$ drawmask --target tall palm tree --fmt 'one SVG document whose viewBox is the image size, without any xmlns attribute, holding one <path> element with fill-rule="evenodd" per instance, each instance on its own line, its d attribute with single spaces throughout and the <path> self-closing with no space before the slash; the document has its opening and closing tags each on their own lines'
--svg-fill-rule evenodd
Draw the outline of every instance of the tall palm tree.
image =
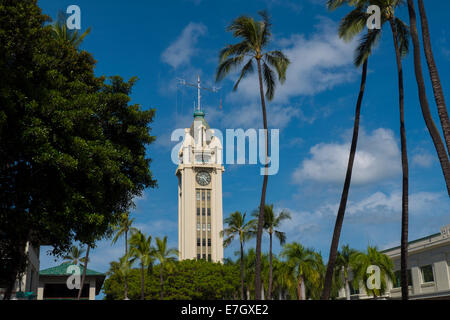
<svg viewBox="0 0 450 320">
<path fill-rule="evenodd" d="M 154 257 L 159 261 L 160 265 L 160 299 L 163 300 L 164 291 L 164 287 L 163 270 L 164 264 L 169 264 L 173 263 L 176 259 L 177 254 L 178 256 L 178 251 L 174 248 L 167 248 L 167 235 L 162 239 L 156 237 L 156 248 L 154 248 Z"/>
<path fill-rule="evenodd" d="M 273 255 L 272 244 L 274 235 L 279 241 L 282 246 L 286 240 L 286 236 L 285 232 L 282 232 L 277 229 L 281 224 L 284 220 L 291 219 L 290 213 L 286 210 L 281 211 L 278 215 L 275 215 L 273 208 L 273 204 L 265 206 L 264 221 L 263 227 L 269 235 L 269 272 L 268 300 L 272 299 L 273 275 Z M 259 215 L 259 211 L 255 210 L 252 215 L 256 217 Z"/>
<path fill-rule="evenodd" d="M 395 10 L 405 2 L 402 0 L 379 0 L 375 1 L 369 0 L 353 0 L 348 2 L 356 7 L 348 16 L 350 21 L 356 19 L 360 23 L 355 25 L 351 24 L 354 28 L 353 32 L 357 31 L 361 31 L 364 27 L 368 17 L 367 8 L 371 5 L 375 4 L 380 7 L 381 15 L 381 24 L 383 25 L 388 22 L 392 31 L 397 68 L 398 80 L 400 124 L 401 150 L 402 174 L 402 238 L 406 238 L 406 243 L 402 243 L 402 249 L 406 258 L 406 251 L 408 228 L 408 204 L 409 180 L 406 135 L 404 115 L 404 96 L 402 58 L 408 53 L 409 41 L 409 35 L 408 26 L 402 20 L 395 16 Z M 327 277 L 331 277 L 333 269 L 327 270 Z M 341 4 L 348 1 L 336 1 Z M 406 267 L 401 270 L 406 274 Z M 333 265 L 329 263 L 329 269 Z"/>
<path fill-rule="evenodd" d="M 70 263 L 74 265 L 78 265 L 79 263 L 84 262 L 84 257 L 81 256 L 84 254 L 85 250 L 84 248 L 73 245 L 72 246 L 68 253 L 62 258 L 64 259 L 64 263 Z"/>
<path fill-rule="evenodd" d="M 245 299 L 244 298 L 244 244 L 251 236 L 251 232 L 255 224 L 253 220 L 247 222 L 245 221 L 246 213 L 242 214 L 238 211 L 237 211 L 229 215 L 224 221 L 228 226 L 221 232 L 220 236 L 224 238 L 223 246 L 227 248 L 237 235 L 240 245 L 240 266 L 241 288 L 241 300 Z"/>
<path fill-rule="evenodd" d="M 259 87 L 263 122 L 265 137 L 265 165 L 263 183 L 259 208 L 260 210 L 258 220 L 256 250 L 255 283 L 255 299 L 261 299 L 261 243 L 263 224 L 266 192 L 268 181 L 268 151 L 269 147 L 267 129 L 268 129 L 267 122 L 265 97 L 269 100 L 273 100 L 276 85 L 275 78 L 275 73 L 277 73 L 280 83 L 284 83 L 286 76 L 286 71 L 290 61 L 280 50 L 270 51 L 265 51 L 270 42 L 271 36 L 271 23 L 267 12 L 263 11 L 258 13 L 262 17 L 262 21 L 255 21 L 252 17 L 246 16 L 241 16 L 237 18 L 227 27 L 227 31 L 231 31 L 234 37 L 242 39 L 242 41 L 236 44 L 227 46 L 221 50 L 219 65 L 216 74 L 216 81 L 220 81 L 232 71 L 244 64 L 240 72 L 240 76 L 234 86 L 236 91 L 241 80 L 254 72 L 254 65 L 256 62 L 259 83 Z M 266 88 L 265 96 L 264 95 L 264 83 Z"/>
<path fill-rule="evenodd" d="M 134 222 L 134 218 L 130 219 L 129 214 L 129 212 L 124 212 L 126 213 L 123 213 L 120 219 L 119 224 L 114 227 L 114 231 L 117 232 L 112 240 L 112 244 L 116 243 L 120 237 L 124 236 L 125 244 L 125 256 L 128 256 L 128 232 L 136 232 L 137 230 L 136 228 L 132 227 L 132 223 Z M 127 273 L 125 273 L 124 276 L 124 299 L 128 301 L 128 290 L 127 277 Z"/>
<path fill-rule="evenodd" d="M 427 98 L 425 85 L 421 63 L 420 43 L 417 28 L 416 15 L 414 3 L 412 0 L 408 0 L 408 9 L 410 21 L 410 31 L 413 45 L 415 73 L 418 89 L 419 99 L 423 116 L 437 153 L 441 166 L 442 171 L 445 179 L 448 193 L 450 197 L 450 165 L 448 153 L 446 152 L 444 143 L 443 142 L 438 129 L 431 115 L 429 104 Z M 436 87 L 436 80 L 433 84 L 433 88 Z M 431 67 L 430 72 L 435 70 Z M 443 100 L 438 103 L 442 104 Z M 402 280 L 404 276 L 402 273 Z M 437 79 L 433 76 L 433 78 Z M 406 274 L 405 276 L 407 280 Z M 436 73 L 437 75 L 437 68 Z"/>
<path fill-rule="evenodd" d="M 130 250 L 129 254 L 131 258 L 130 261 L 133 262 L 139 260 L 141 271 L 141 300 L 145 300 L 144 293 L 144 284 L 145 280 L 144 273 L 146 268 L 148 272 L 150 272 L 154 260 L 153 253 L 154 255 L 153 249 L 151 246 L 151 242 L 152 238 L 150 234 L 147 238 L 147 236 L 140 231 L 136 231 L 138 232 L 134 232 L 130 239 Z"/>
<path fill-rule="evenodd" d="M 351 182 L 353 168 L 358 140 L 361 108 L 364 95 L 367 76 L 368 58 L 380 37 L 380 30 L 369 30 L 367 34 L 361 38 L 360 44 L 355 51 L 355 55 L 354 64 L 358 67 L 362 66 L 361 80 L 355 113 L 353 133 L 352 138 L 349 157 L 344 184 L 339 207 L 335 223 L 325 278 L 324 287 L 322 298 L 326 300 L 329 298 L 332 286 L 333 278 L 334 266 L 338 249 L 340 235 L 342 228 Z M 345 40 L 349 41 L 362 31 L 367 21 L 367 16 L 363 12 L 353 10 L 342 19 L 339 28 L 339 36 Z M 333 10 L 350 1 L 336 0 L 328 0 L 327 4 L 328 10 Z"/>
<path fill-rule="evenodd" d="M 311 277 L 315 276 L 316 271 L 315 269 L 317 261 L 313 250 L 305 248 L 300 243 L 294 242 L 285 245 L 281 253 L 281 256 L 287 258 L 288 262 L 295 265 L 296 273 L 296 278 L 297 296 L 298 300 L 306 300 L 305 291 L 306 291 L 305 284 L 305 277 Z"/>
<path fill-rule="evenodd" d="M 366 252 L 360 252 L 355 254 L 353 258 L 352 269 L 354 277 L 353 283 L 355 287 L 362 283 L 368 295 L 372 295 L 376 298 L 384 294 L 387 288 L 387 284 L 388 280 L 396 279 L 393 271 L 394 267 L 392 260 L 386 255 L 377 250 L 377 248 L 369 246 Z M 374 265 L 380 268 L 380 289 L 374 288 L 372 289 L 368 287 L 367 282 L 370 275 L 367 273 L 368 267 Z"/>
<path fill-rule="evenodd" d="M 444 137 L 446 144 L 448 153 L 450 151 L 450 125 L 449 116 L 447 110 L 443 91 L 437 67 L 435 62 L 431 45 L 430 35 L 427 17 L 423 0 L 418 0 L 418 4 L 421 21 L 424 50 L 432 83 L 433 90 L 440 120 L 442 126 Z"/>
<path fill-rule="evenodd" d="M 81 34 L 76 30 L 68 30 L 66 23 L 66 17 L 63 12 L 59 12 L 58 18 L 52 26 L 53 36 L 57 39 L 65 40 L 66 41 L 75 48 L 78 48 L 86 36 L 90 33 L 91 29 L 90 27 L 84 32 Z"/>
<path fill-rule="evenodd" d="M 295 276 L 295 265 L 292 263 L 280 260 L 275 257 L 273 264 L 274 277 L 273 282 L 274 292 L 277 291 L 279 300 L 285 300 L 289 297 L 295 296 L 296 281 Z"/>
<path fill-rule="evenodd" d="M 347 245 L 344 245 L 338 253 L 336 260 L 336 268 L 338 273 L 343 275 L 346 294 L 346 299 L 350 301 L 350 290 L 349 279 L 348 274 L 351 269 L 355 255 L 360 252 L 351 248 Z"/>
</svg>

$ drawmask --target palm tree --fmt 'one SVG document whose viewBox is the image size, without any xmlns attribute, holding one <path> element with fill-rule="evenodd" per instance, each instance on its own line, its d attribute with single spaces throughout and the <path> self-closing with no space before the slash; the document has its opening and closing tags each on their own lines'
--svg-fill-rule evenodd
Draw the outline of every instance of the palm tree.
<svg viewBox="0 0 450 320">
<path fill-rule="evenodd" d="M 359 251 L 352 249 L 347 245 L 342 246 L 342 247 L 340 252 L 338 252 L 336 260 L 336 270 L 339 274 L 342 273 L 344 278 L 344 282 L 346 295 L 346 299 L 350 301 L 350 288 L 348 274 L 352 266 L 355 255 L 359 253 Z"/>
<path fill-rule="evenodd" d="M 316 272 L 317 272 L 315 268 L 317 262 L 316 257 L 312 249 L 307 249 L 297 242 L 293 242 L 285 245 L 282 252 L 281 251 L 281 256 L 287 258 L 288 263 L 295 265 L 296 273 L 296 278 L 297 296 L 298 300 L 306 300 L 305 291 L 306 291 L 305 284 L 305 277 L 314 277 Z"/>
<path fill-rule="evenodd" d="M 71 249 L 67 253 L 63 258 L 64 259 L 64 263 L 70 263 L 74 265 L 78 265 L 79 263 L 84 262 L 84 258 L 80 257 L 84 254 L 85 250 L 84 248 L 75 246 L 76 245 L 72 245 Z"/>
<path fill-rule="evenodd" d="M 159 261 L 160 265 L 160 299 L 163 300 L 164 289 L 163 268 L 164 264 L 170 264 L 174 262 L 176 258 L 174 257 L 178 255 L 178 251 L 174 248 L 167 248 L 167 235 L 162 240 L 157 237 L 156 242 L 157 246 L 154 249 L 154 257 Z"/>
<path fill-rule="evenodd" d="M 132 236 L 130 240 L 130 252 L 129 254 L 131 258 L 130 260 L 132 264 L 135 260 L 139 260 L 140 265 L 141 269 L 141 300 L 145 300 L 144 293 L 144 283 L 145 279 L 144 276 L 144 272 L 146 268 L 149 273 L 151 270 L 154 258 L 153 255 L 153 248 L 151 247 L 151 243 L 152 237 L 149 235 L 148 237 L 140 231 L 136 231 Z"/>
<path fill-rule="evenodd" d="M 296 279 L 295 278 L 295 265 L 292 263 L 279 260 L 275 257 L 273 263 L 273 267 L 274 275 L 273 284 L 274 292 L 277 291 L 279 300 L 286 300 L 288 296 L 295 296 Z"/>
<path fill-rule="evenodd" d="M 410 22 L 410 30 L 414 52 L 414 61 L 416 80 L 418 88 L 419 98 L 420 103 L 423 116 L 437 153 L 446 183 L 448 193 L 450 197 L 450 165 L 448 153 L 446 152 L 444 143 L 443 142 L 438 129 L 431 115 L 429 104 L 427 99 L 424 79 L 422 71 L 420 51 L 420 45 L 417 28 L 416 16 L 414 4 L 413 0 L 408 0 L 408 7 Z M 406 275 L 402 274 L 402 278 L 407 279 Z M 433 89 L 437 84 L 433 81 Z M 435 72 L 432 67 L 429 72 Z M 443 100 L 439 102 L 442 104 Z M 436 73 L 437 75 L 437 68 Z M 403 291 L 403 284 L 402 289 Z"/>
<path fill-rule="evenodd" d="M 332 239 L 324 285 L 324 290 L 322 295 L 322 299 L 328 300 L 332 287 L 334 266 L 338 249 L 340 235 L 342 228 L 349 193 L 356 150 L 358 141 L 361 107 L 364 95 L 367 76 L 368 58 L 371 53 L 373 48 L 380 38 L 380 30 L 374 30 L 369 30 L 367 34 L 361 38 L 360 43 L 355 52 L 355 58 L 354 62 L 357 68 L 362 65 L 362 71 L 360 87 L 356 107 L 353 132 L 351 146 L 344 184 Z M 348 42 L 361 32 L 365 25 L 367 18 L 363 12 L 353 10 L 342 19 L 339 28 L 339 36 Z M 334 10 L 349 1 L 335 0 L 328 0 L 327 4 L 328 10 Z"/>
<path fill-rule="evenodd" d="M 126 213 L 123 213 L 120 219 L 119 224 L 114 227 L 114 231 L 117 232 L 112 240 L 112 244 L 115 244 L 121 236 L 124 236 L 125 242 L 125 256 L 128 256 L 128 231 L 135 232 L 138 230 L 136 228 L 132 227 L 132 223 L 134 222 L 134 218 L 130 219 L 129 214 L 129 212 L 124 212 Z M 127 275 L 125 272 L 124 279 L 124 299 L 128 301 L 128 292 Z"/>
<path fill-rule="evenodd" d="M 273 209 L 273 204 L 265 206 L 264 223 L 263 227 L 269 235 L 270 244 L 269 247 L 269 276 L 268 299 L 270 300 L 272 299 L 273 275 L 273 257 L 272 244 L 274 235 L 279 241 L 281 246 L 285 244 L 286 238 L 286 234 L 276 229 L 281 225 L 284 220 L 291 219 L 290 213 L 285 210 L 281 211 L 278 216 L 275 215 Z M 252 215 L 256 217 L 259 215 L 259 210 L 255 210 Z"/>
<path fill-rule="evenodd" d="M 130 260 L 130 256 L 125 255 L 121 257 L 120 256 L 119 261 L 114 261 L 110 262 L 110 268 L 108 272 L 105 274 L 108 276 L 116 275 L 120 277 L 120 281 L 121 280 L 123 276 L 124 280 L 126 276 L 129 272 L 132 267 L 134 261 Z M 126 299 L 124 294 L 124 300 L 129 300 L 128 297 Z"/>
<path fill-rule="evenodd" d="M 392 260 L 386 255 L 377 250 L 377 248 L 369 246 L 366 252 L 360 252 L 355 254 L 353 258 L 352 269 L 354 277 L 353 282 L 354 286 L 358 286 L 362 283 L 368 295 L 372 295 L 376 298 L 384 294 L 387 288 L 387 284 L 388 280 L 396 279 L 393 271 L 394 267 Z M 366 272 L 370 266 L 378 266 L 380 269 L 380 288 L 369 288 L 367 282 L 370 275 Z"/>
<path fill-rule="evenodd" d="M 78 30 L 69 30 L 66 25 L 65 16 L 63 12 L 59 12 L 58 18 L 52 26 L 53 34 L 54 38 L 66 41 L 72 46 L 77 49 L 87 35 L 90 33 L 91 30 L 90 26 L 83 34 L 79 34 Z"/>
<path fill-rule="evenodd" d="M 352 32 L 359 32 L 363 29 L 368 16 L 367 9 L 370 5 L 375 4 L 379 6 L 382 14 L 381 19 L 382 26 L 388 21 L 391 28 L 393 39 L 396 58 L 398 79 L 399 95 L 400 128 L 401 144 L 402 180 L 402 236 L 407 239 L 408 227 L 408 202 L 409 182 L 407 149 L 404 113 L 404 96 L 402 58 L 408 53 L 409 41 L 409 35 L 408 26 L 402 20 L 395 16 L 395 10 L 404 3 L 402 0 L 379 0 L 375 1 L 367 0 L 357 0 L 348 2 L 357 7 L 351 12 L 348 15 L 350 21 L 356 20 L 360 23 L 355 25 L 350 24 L 353 28 Z M 329 269 L 326 276 L 331 277 L 333 269 Z M 402 248 L 406 249 L 407 240 L 405 244 L 402 243 Z M 345 1 L 333 1 L 341 4 Z M 329 268 L 335 267 L 329 263 Z M 402 272 L 407 272 L 405 267 Z"/>
<path fill-rule="evenodd" d="M 220 236 L 224 238 L 223 244 L 226 249 L 237 235 L 239 237 L 240 249 L 240 266 L 241 288 L 241 300 L 245 299 L 244 298 L 244 243 L 252 236 L 251 232 L 255 224 L 253 220 L 246 222 L 245 223 L 246 213 L 242 214 L 237 210 L 224 220 L 228 227 L 222 231 L 221 230 Z"/>
<path fill-rule="evenodd" d="M 422 30 L 422 34 L 424 49 L 429 71 L 436 103 L 440 120 L 442 126 L 444 137 L 446 144 L 448 152 L 450 152 L 450 123 L 442 87 L 437 67 L 434 58 L 432 50 L 429 29 L 428 22 L 423 1 L 424 0 L 418 0 L 418 4 L 421 21 Z"/>
<path fill-rule="evenodd" d="M 240 72 L 240 76 L 234 86 L 236 91 L 241 80 L 254 72 L 254 64 L 256 63 L 259 82 L 260 95 L 264 130 L 265 136 L 265 166 L 258 221 L 256 248 L 255 285 L 255 299 L 261 299 L 261 259 L 261 245 L 266 192 L 268 181 L 268 151 L 269 145 L 267 131 L 267 122 L 265 98 L 266 97 L 269 101 L 273 100 L 276 85 L 275 78 L 275 71 L 281 84 L 285 82 L 286 76 L 286 71 L 290 61 L 281 51 L 264 51 L 270 43 L 271 35 L 271 23 L 267 12 L 263 11 L 258 13 L 262 17 L 262 21 L 255 21 L 252 17 L 246 16 L 241 16 L 237 18 L 227 27 L 227 31 L 231 31 L 234 37 L 242 39 L 242 41 L 236 44 L 227 46 L 221 50 L 219 65 L 216 74 L 216 81 L 220 81 L 232 71 L 244 64 Z M 265 97 L 264 98 L 264 86 L 263 81 L 266 87 Z"/>
</svg>

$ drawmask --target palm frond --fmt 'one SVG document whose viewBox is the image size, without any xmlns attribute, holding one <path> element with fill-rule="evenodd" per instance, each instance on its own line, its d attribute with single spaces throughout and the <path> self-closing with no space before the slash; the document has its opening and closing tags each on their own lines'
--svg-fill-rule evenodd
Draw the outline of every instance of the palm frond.
<svg viewBox="0 0 450 320">
<path fill-rule="evenodd" d="M 253 59 L 250 59 L 245 65 L 242 69 L 240 75 L 239 79 L 238 79 L 233 88 L 233 91 L 236 91 L 238 87 L 241 80 L 254 72 Z"/>
<path fill-rule="evenodd" d="M 357 35 L 365 28 L 368 16 L 365 11 L 361 7 L 357 7 L 345 16 L 342 20 L 339 26 L 338 33 L 340 37 L 346 41 L 350 41 Z"/>
<path fill-rule="evenodd" d="M 267 62 L 263 62 L 263 79 L 266 87 L 266 91 L 265 95 L 268 100 L 270 101 L 273 99 L 276 85 L 275 80 L 275 75 L 273 71 L 266 63 Z"/>
<path fill-rule="evenodd" d="M 286 79 L 286 74 L 287 68 L 290 64 L 290 60 L 280 51 L 276 50 L 277 51 L 271 51 L 266 53 L 264 56 L 265 59 L 268 64 L 269 65 L 274 67 L 277 73 L 279 81 L 283 84 Z"/>
<path fill-rule="evenodd" d="M 239 56 L 228 58 L 221 62 L 220 63 L 217 69 L 216 74 L 216 80 L 217 82 L 223 80 L 224 77 L 228 75 L 231 71 L 237 69 L 245 58 L 244 55 L 239 55 Z"/>
<path fill-rule="evenodd" d="M 360 42 L 358 46 L 355 51 L 355 53 L 354 64 L 358 67 L 362 65 L 367 59 L 372 52 L 373 49 L 381 38 L 381 30 L 374 29 L 376 30 L 370 30 L 368 33 L 361 37 Z"/>
<path fill-rule="evenodd" d="M 397 38 L 398 40 L 400 53 L 402 58 L 406 56 L 408 54 L 409 50 L 409 39 L 410 37 L 409 26 L 400 19 L 395 17 L 394 22 L 395 26 L 397 30 Z"/>
</svg>

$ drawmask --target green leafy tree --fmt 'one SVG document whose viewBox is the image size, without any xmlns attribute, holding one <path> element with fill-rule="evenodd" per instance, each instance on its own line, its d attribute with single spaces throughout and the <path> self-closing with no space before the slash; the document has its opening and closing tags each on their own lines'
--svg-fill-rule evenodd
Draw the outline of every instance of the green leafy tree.
<svg viewBox="0 0 450 320">
<path fill-rule="evenodd" d="M 129 214 L 129 212 L 124 212 L 126 213 L 123 213 L 119 222 L 114 228 L 114 230 L 116 233 L 113 239 L 112 238 L 112 243 L 115 244 L 118 240 L 120 237 L 124 236 L 125 244 L 125 256 L 128 256 L 128 232 L 136 232 L 137 230 L 136 228 L 132 227 L 132 223 L 134 222 L 134 218 L 130 219 Z M 124 277 L 124 299 L 126 300 L 128 299 L 127 290 L 127 275 L 125 272 Z"/>
<path fill-rule="evenodd" d="M 252 235 L 251 231 L 254 229 L 255 224 L 253 220 L 245 222 L 246 213 L 242 214 L 238 211 L 237 211 L 229 215 L 224 221 L 228 226 L 221 232 L 220 236 L 224 238 L 224 248 L 228 247 L 235 238 L 238 237 L 240 245 L 240 263 L 241 285 L 241 300 L 245 299 L 244 298 L 244 244 Z"/>
<path fill-rule="evenodd" d="M 234 86 L 236 91 L 241 80 L 254 72 L 254 66 L 256 62 L 259 84 L 263 124 L 265 135 L 265 167 L 260 204 L 260 212 L 258 220 L 256 247 L 256 271 L 255 284 L 256 300 L 261 298 L 261 240 L 262 235 L 266 192 L 268 181 L 268 153 L 269 147 L 267 131 L 268 127 L 267 125 L 266 104 L 265 99 L 272 100 L 274 96 L 276 84 L 275 73 L 278 75 L 278 80 L 282 83 L 285 81 L 287 68 L 290 62 L 288 58 L 279 50 L 269 51 L 264 51 L 270 44 L 272 25 L 267 12 L 263 11 L 258 14 L 262 17 L 262 21 L 255 21 L 252 17 L 246 16 L 241 16 L 237 18 L 227 27 L 227 31 L 232 32 L 234 37 L 243 40 L 236 44 L 226 46 L 220 53 L 220 59 L 218 68 L 216 74 L 216 80 L 219 81 L 226 77 L 230 72 L 235 70 L 244 65 L 240 71 L 240 75 Z M 266 89 L 264 94 L 264 84 Z"/>
<path fill-rule="evenodd" d="M 130 261 L 133 262 L 139 260 L 141 275 L 141 300 L 145 300 L 144 288 L 145 284 L 145 280 L 144 273 L 146 269 L 151 270 L 154 259 L 154 251 L 151 246 L 151 242 L 152 238 L 150 235 L 148 237 L 140 231 L 136 231 L 132 236 L 130 240 Z"/>
<path fill-rule="evenodd" d="M 274 236 L 278 239 L 281 245 L 284 245 L 286 238 L 286 234 L 278 229 L 283 221 L 286 220 L 291 219 L 290 213 L 285 210 L 281 211 L 278 215 L 275 215 L 273 208 L 273 204 L 265 206 L 264 217 L 264 225 L 263 227 L 269 235 L 269 278 L 268 295 L 268 299 L 271 300 L 272 299 L 273 275 L 273 250 L 272 252 L 273 236 Z M 258 217 L 260 211 L 254 211 L 252 216 Z"/>
<path fill-rule="evenodd" d="M 297 296 L 298 300 L 305 300 L 306 298 L 305 278 L 310 278 L 317 277 L 317 257 L 312 249 L 308 249 L 304 247 L 298 243 L 294 242 L 285 245 L 281 253 L 281 256 L 287 258 L 288 262 L 295 266 Z"/>
<path fill-rule="evenodd" d="M 24 271 L 26 258 L 24 252 L 27 241 L 36 245 L 45 244 L 53 247 L 53 255 L 63 256 L 75 241 L 92 247 L 95 240 L 104 237 L 118 221 L 121 214 L 131 206 L 135 197 L 140 195 L 145 188 L 157 186 L 149 168 L 150 160 L 146 155 L 146 147 L 156 139 L 150 135 L 150 125 L 153 121 L 155 109 L 143 110 L 140 105 L 130 105 L 130 94 L 136 78 L 126 81 L 118 77 L 94 77 L 95 60 L 90 53 L 77 50 L 71 43 L 55 40 L 51 25 L 45 25 L 49 18 L 42 14 L 35 0 L 14 1 L 5 0 L 0 5 L 0 130 L 0 234 L 3 240 L 0 246 L 0 262 L 4 267 L 1 278 L 6 280 L 8 289 L 4 299 L 9 298 L 17 274 Z"/>
<path fill-rule="evenodd" d="M 214 263 L 203 260 L 182 260 L 184 261 L 174 261 L 170 270 L 164 267 L 167 276 L 164 283 L 164 298 L 171 300 L 211 300 L 236 299 L 239 295 L 239 266 L 236 264 L 227 265 L 219 263 Z M 109 300 L 118 300 L 123 299 L 123 277 L 117 270 L 116 263 L 110 270 L 109 276 L 105 281 L 103 289 L 105 295 L 104 299 Z M 148 300 L 160 299 L 160 271 L 156 268 L 150 273 L 145 273 L 145 298 Z M 139 269 L 132 269 L 129 273 L 129 296 L 131 300 L 139 299 L 140 273 Z"/>
<path fill-rule="evenodd" d="M 154 249 L 154 257 L 159 261 L 160 267 L 160 299 L 162 300 L 164 296 L 164 275 L 163 277 L 164 265 L 166 265 L 169 269 L 175 261 L 179 251 L 174 248 L 167 248 L 167 235 L 162 239 L 156 237 L 156 246 Z"/>
<path fill-rule="evenodd" d="M 352 269 L 354 277 L 353 282 L 354 287 L 359 287 L 360 283 L 362 283 L 368 295 L 371 295 L 376 298 L 384 294 L 387 288 L 387 284 L 388 280 L 396 279 L 393 271 L 394 267 L 392 260 L 386 255 L 377 250 L 377 248 L 369 246 L 366 252 L 360 252 L 355 254 L 353 260 Z M 373 289 L 369 288 L 367 281 L 371 275 L 367 271 L 370 266 L 377 266 L 380 270 L 380 289 L 374 288 Z"/>
</svg>

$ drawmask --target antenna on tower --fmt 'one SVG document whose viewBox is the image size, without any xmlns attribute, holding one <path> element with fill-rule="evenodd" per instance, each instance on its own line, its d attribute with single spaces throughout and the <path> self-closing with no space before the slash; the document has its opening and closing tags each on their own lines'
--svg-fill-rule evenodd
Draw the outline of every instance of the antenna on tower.
<svg viewBox="0 0 450 320">
<path fill-rule="evenodd" d="M 197 106 L 195 109 L 195 101 L 194 104 L 194 111 L 201 111 L 201 90 L 204 90 L 216 93 L 221 89 L 219 88 L 214 86 L 211 88 L 202 86 L 201 84 L 200 75 L 198 75 L 197 82 L 196 84 L 192 83 L 189 83 L 184 79 L 177 78 L 179 84 L 183 86 L 188 86 L 192 87 L 197 88 Z"/>
</svg>

